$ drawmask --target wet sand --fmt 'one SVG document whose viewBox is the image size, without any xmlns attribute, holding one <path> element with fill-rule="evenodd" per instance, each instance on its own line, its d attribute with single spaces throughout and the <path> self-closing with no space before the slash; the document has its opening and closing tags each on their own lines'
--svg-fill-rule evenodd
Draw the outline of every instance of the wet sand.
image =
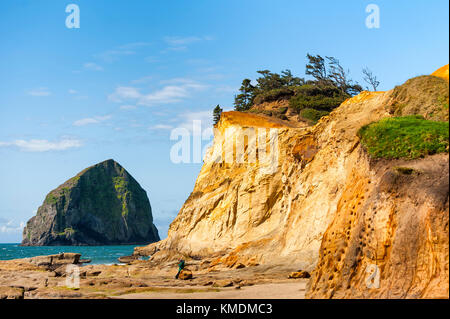
<svg viewBox="0 0 450 319">
<path fill-rule="evenodd" d="M 305 299 L 305 288 L 307 283 L 307 279 L 289 282 L 261 284 L 252 286 L 244 287 L 237 289 L 233 287 L 223 288 L 218 292 L 204 291 L 206 292 L 179 293 L 167 292 L 155 292 L 135 293 L 114 297 L 120 299 Z"/>
</svg>

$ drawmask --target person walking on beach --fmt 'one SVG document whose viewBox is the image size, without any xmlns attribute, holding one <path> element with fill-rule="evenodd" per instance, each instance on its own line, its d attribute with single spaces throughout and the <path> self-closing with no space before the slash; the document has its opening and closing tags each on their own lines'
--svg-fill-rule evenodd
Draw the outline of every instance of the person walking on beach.
<svg viewBox="0 0 450 319">
<path fill-rule="evenodd" d="M 180 260 L 179 265 L 178 263 L 179 270 L 178 268 L 178 272 L 175 277 L 177 280 L 179 276 L 179 275 L 184 268 L 185 264 L 185 261 L 184 260 Z"/>
</svg>

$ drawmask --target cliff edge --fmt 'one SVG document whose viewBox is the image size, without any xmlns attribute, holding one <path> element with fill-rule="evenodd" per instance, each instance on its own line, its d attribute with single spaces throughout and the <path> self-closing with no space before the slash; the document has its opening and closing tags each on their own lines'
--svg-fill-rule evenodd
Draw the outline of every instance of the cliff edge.
<svg viewBox="0 0 450 319">
<path fill-rule="evenodd" d="M 435 154 L 430 150 L 423 156 L 407 158 L 374 158 L 361 142 L 360 131 L 362 127 L 387 118 L 404 117 L 409 121 L 421 120 L 448 125 L 448 81 L 445 77 L 446 66 L 435 75 L 416 77 L 388 92 L 364 92 L 346 101 L 312 127 L 294 127 L 287 122 L 247 113 L 225 112 L 217 125 L 213 145 L 209 150 L 193 191 L 170 226 L 167 239 L 143 248 L 135 248 L 135 255 L 152 255 L 154 259 L 169 259 L 181 255 L 196 259 L 214 258 L 210 265 L 212 270 L 218 267 L 254 266 L 258 264 L 275 265 L 295 265 L 300 269 L 313 271 L 307 296 L 311 298 L 425 298 L 448 298 L 448 258 L 449 174 L 448 137 L 441 142 L 448 145 L 443 153 Z M 397 136 L 391 147 L 409 138 Z"/>
</svg>

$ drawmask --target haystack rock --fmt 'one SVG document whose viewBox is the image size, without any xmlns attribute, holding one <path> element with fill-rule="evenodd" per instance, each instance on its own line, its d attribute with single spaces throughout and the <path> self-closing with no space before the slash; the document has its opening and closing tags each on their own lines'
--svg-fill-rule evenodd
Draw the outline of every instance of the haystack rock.
<svg viewBox="0 0 450 319">
<path fill-rule="evenodd" d="M 211 264 L 232 267 L 239 262 L 249 267 L 256 264 L 277 265 L 290 265 L 312 273 L 307 298 L 449 298 L 449 152 L 412 160 L 373 160 L 361 145 L 357 132 L 362 126 L 387 117 L 413 115 L 422 115 L 427 119 L 448 121 L 448 66 L 438 71 L 436 76 L 419 76 L 387 92 L 364 92 L 346 101 L 312 127 L 298 128 L 278 120 L 249 113 L 225 112 L 216 127 L 214 142 L 207 155 L 193 191 L 170 226 L 168 238 L 143 248 L 135 248 L 135 255 L 153 255 L 155 259 L 181 254 L 195 258 L 215 258 Z M 233 145 L 234 140 L 242 140 L 246 130 L 267 130 L 266 141 L 271 141 L 270 130 L 277 130 L 273 138 L 277 156 L 275 161 L 248 161 L 254 154 L 257 137 L 247 134 L 243 147 L 247 152 L 243 161 L 226 161 L 225 157 L 237 149 Z M 407 167 L 418 173 L 406 174 L 397 167 Z"/>
<path fill-rule="evenodd" d="M 147 244 L 160 240 L 158 232 L 153 223 L 151 207 L 146 192 L 128 172 L 114 160 L 107 160 L 84 170 L 48 194 L 43 204 L 37 211 L 37 215 L 31 218 L 24 229 L 22 245 L 31 246 L 56 245 L 103 245 L 136 244 Z"/>
</svg>

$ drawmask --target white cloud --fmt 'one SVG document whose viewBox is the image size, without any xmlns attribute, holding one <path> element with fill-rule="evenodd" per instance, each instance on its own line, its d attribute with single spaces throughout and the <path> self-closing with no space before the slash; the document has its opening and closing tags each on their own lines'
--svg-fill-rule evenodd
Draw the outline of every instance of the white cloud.
<svg viewBox="0 0 450 319">
<path fill-rule="evenodd" d="M 113 116 L 109 115 L 105 115 L 107 116 L 98 116 L 90 118 L 85 118 L 78 120 L 73 123 L 74 126 L 83 126 L 91 124 L 97 124 L 105 121 L 111 118 Z"/>
<path fill-rule="evenodd" d="M 213 40 L 213 38 L 208 36 L 199 37 L 197 36 L 188 36 L 184 37 L 176 36 L 168 36 L 164 38 L 164 40 L 169 46 L 170 47 L 166 50 L 177 51 L 182 51 L 187 50 L 188 46 L 194 43 Z"/>
<path fill-rule="evenodd" d="M 136 109 L 136 106 L 134 105 L 124 105 L 120 106 L 120 109 L 123 110 L 131 110 Z"/>
<path fill-rule="evenodd" d="M 38 96 L 42 97 L 43 96 L 47 96 L 51 95 L 51 93 L 48 88 L 44 87 L 40 87 L 42 88 L 31 89 L 33 90 L 28 91 L 28 95 L 34 96 Z"/>
<path fill-rule="evenodd" d="M 101 71 L 104 69 L 101 66 L 95 63 L 91 62 L 86 62 L 88 63 L 84 63 L 83 67 L 88 70 L 97 71 Z"/>
<path fill-rule="evenodd" d="M 53 142 L 46 140 L 33 139 L 29 140 L 16 140 L 12 142 L 0 142 L 0 147 L 10 146 L 17 147 L 22 151 L 33 152 L 59 151 L 66 150 L 72 148 L 77 148 L 82 146 L 81 141 L 76 139 L 70 138 L 63 138 L 59 141 Z"/>
<path fill-rule="evenodd" d="M 127 56 L 136 54 L 136 52 L 131 50 L 109 50 L 95 55 L 94 57 L 98 58 L 108 63 L 110 63 L 118 60 L 122 56 Z"/>
<path fill-rule="evenodd" d="M 154 78 L 151 76 L 144 76 L 146 77 L 142 77 L 138 79 L 134 80 L 131 81 L 132 84 L 144 83 L 148 82 Z"/>
<path fill-rule="evenodd" d="M 197 37 L 199 36 L 189 36 L 185 37 L 175 36 L 169 36 L 164 38 L 165 42 L 171 46 L 183 46 L 202 41 L 209 41 L 213 40 L 213 38 L 209 36 Z"/>
<path fill-rule="evenodd" d="M 114 93 L 110 94 L 108 97 L 109 101 L 120 103 L 127 101 L 132 101 L 139 105 L 151 106 L 161 104 L 166 104 L 179 102 L 186 98 L 190 97 L 192 91 L 204 90 L 207 86 L 188 79 L 178 78 L 161 82 L 163 84 L 169 84 L 151 93 L 145 94 L 141 93 L 138 88 L 130 87 L 117 87 Z"/>
<path fill-rule="evenodd" d="M 14 221 L 12 220 L 0 219 L 0 233 L 20 233 L 22 232 L 25 225 L 26 224 L 22 221 L 19 225 L 14 225 Z"/>
<path fill-rule="evenodd" d="M 151 106 L 157 104 L 164 104 L 180 102 L 184 98 L 188 97 L 188 92 L 184 87 L 180 86 L 166 86 L 159 90 L 149 94 L 141 96 L 138 102 L 139 105 Z"/>
<path fill-rule="evenodd" d="M 170 47 L 162 51 L 161 53 L 166 53 L 168 51 L 185 51 L 189 48 L 186 46 L 172 46 L 174 47 Z"/>
<path fill-rule="evenodd" d="M 143 47 L 151 45 L 151 43 L 149 42 L 133 42 L 135 43 L 130 43 L 120 46 L 119 49 L 135 49 L 141 47 Z"/>
<path fill-rule="evenodd" d="M 151 130 L 169 130 L 173 128 L 173 126 L 169 125 L 161 124 L 157 124 L 159 125 L 155 125 L 148 128 Z"/>
<path fill-rule="evenodd" d="M 111 63 L 120 59 L 121 57 L 126 56 L 134 55 L 137 53 L 136 50 L 142 47 L 148 46 L 152 43 L 146 42 L 133 42 L 135 43 L 130 43 L 114 48 L 115 49 L 105 51 L 94 55 L 95 58 L 103 61 L 107 63 Z"/>
<path fill-rule="evenodd" d="M 117 87 L 114 93 L 110 94 L 108 97 L 109 101 L 120 103 L 124 101 L 125 100 L 132 100 L 139 99 L 142 95 L 137 88 L 131 87 Z"/>
<path fill-rule="evenodd" d="M 68 92 L 70 94 L 77 94 L 78 92 L 77 91 L 73 89 L 69 89 Z"/>
<path fill-rule="evenodd" d="M 173 36 L 171 37 L 165 37 L 164 39 L 166 43 L 172 46 L 182 46 L 193 43 L 198 42 L 202 40 L 202 38 L 195 36 L 181 37 L 177 36 Z"/>
<path fill-rule="evenodd" d="M 202 130 L 212 127 L 213 125 L 212 111 L 210 110 L 204 110 L 206 111 L 189 112 L 183 113 L 178 117 L 182 120 L 178 126 L 186 129 L 190 131 L 191 132 L 193 131 L 194 121 L 200 121 Z"/>
</svg>

